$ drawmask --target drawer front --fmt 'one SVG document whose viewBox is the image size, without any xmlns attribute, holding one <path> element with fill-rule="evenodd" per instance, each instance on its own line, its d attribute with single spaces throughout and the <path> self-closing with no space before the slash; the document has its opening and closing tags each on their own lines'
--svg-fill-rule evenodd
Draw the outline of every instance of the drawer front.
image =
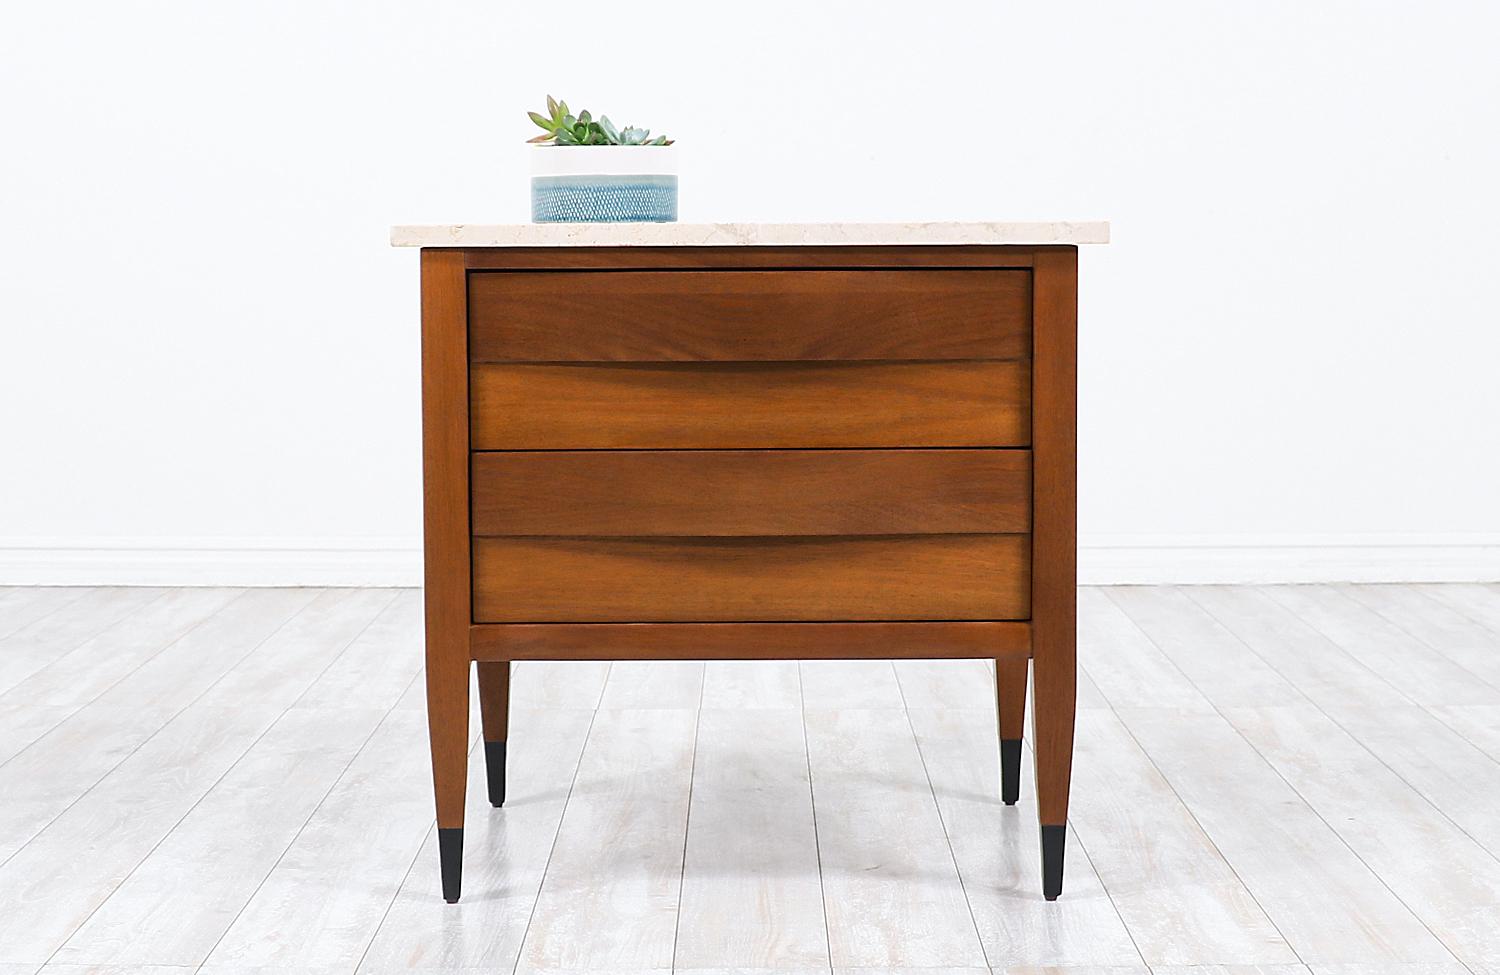
<svg viewBox="0 0 1500 975">
<path fill-rule="evenodd" d="M 985 269 L 953 270 L 889 270 L 530 272 L 474 272 L 468 282 L 471 361 L 481 362 L 905 360 L 1012 359 L 1030 356 L 1030 271 Z"/>
<path fill-rule="evenodd" d="M 471 369 L 471 444 L 475 450 L 892 447 L 1027 447 L 1030 433 L 1030 363 L 1023 361 L 792 363 L 475 364 Z"/>
<path fill-rule="evenodd" d="M 1029 616 L 1029 535 L 922 535 L 890 537 L 714 538 L 475 538 L 472 549 L 474 620 L 480 623 L 531 622 L 679 622 L 885 620 L 1021 620 Z"/>
<path fill-rule="evenodd" d="M 525 451 L 474 453 L 471 474 L 473 534 L 483 536 L 512 535 L 626 536 L 887 535 L 959 533 L 1024 533 L 1030 530 L 1030 451 L 941 449 L 925 450 Z"/>
</svg>

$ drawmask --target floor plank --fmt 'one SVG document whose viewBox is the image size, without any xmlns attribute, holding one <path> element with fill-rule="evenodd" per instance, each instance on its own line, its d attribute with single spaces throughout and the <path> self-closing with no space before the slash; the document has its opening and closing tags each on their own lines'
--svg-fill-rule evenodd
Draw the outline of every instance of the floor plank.
<svg viewBox="0 0 1500 975">
<path fill-rule="evenodd" d="M 0 640 L 0 693 L 7 691 L 46 666 L 112 626 L 120 620 L 166 594 L 167 590 L 156 588 L 106 588 L 87 591 L 84 596 L 68 605 L 66 610 L 43 615 Z"/>
<path fill-rule="evenodd" d="M 243 672 L 257 676 L 254 695 L 225 701 L 214 697 L 212 688 L 163 724 L 85 794 L 43 828 L 0 867 L 0 916 L 16 921 L 0 945 L 0 959 L 18 961 L 47 960 L 319 675 L 328 660 L 336 656 L 392 597 L 388 592 L 348 590 L 316 598 L 305 610 L 240 660 L 214 688 Z M 148 708 L 137 708 L 130 714 L 162 717 Z M 87 856 L 77 856 L 79 849 L 93 851 Z"/>
<path fill-rule="evenodd" d="M 295 704 L 323 673 L 398 595 L 390 590 L 328 590 L 317 597 L 284 626 L 205 690 L 197 702 L 208 707 L 232 707 L 251 700 L 258 707 L 280 710 Z"/>
<path fill-rule="evenodd" d="M 1353 658 L 1401 690 L 1410 700 L 1420 704 L 1500 704 L 1500 690 L 1358 601 L 1347 597 L 1337 588 L 1317 586 L 1266 586 L 1264 592 L 1330 639 Z"/>
<path fill-rule="evenodd" d="M 618 661 L 612 663 L 599 707 L 607 709 L 642 708 L 651 709 L 678 708 L 697 709 L 703 696 L 704 664 L 698 661 Z"/>
<path fill-rule="evenodd" d="M 1412 590 L 1454 609 L 1500 636 L 1500 584 L 1457 584 L 1435 585 L 1410 585 Z"/>
<path fill-rule="evenodd" d="M 179 709 L 187 706 L 268 641 L 288 638 L 280 635 L 284 627 L 292 634 L 311 625 L 312 617 L 302 618 L 304 611 L 318 612 L 318 607 L 338 603 L 341 593 L 316 589 L 254 589 L 248 591 L 100 695 L 88 707 L 129 709 L 144 701 L 158 707 Z"/>
<path fill-rule="evenodd" d="M 5 638 L 45 617 L 85 598 L 95 590 L 84 587 L 8 587 L 0 590 L 0 641 Z"/>
<path fill-rule="evenodd" d="M 1411 701 L 1398 689 L 1347 654 L 1323 634 L 1259 589 L 1248 587 L 1200 586 L 1184 588 L 1186 593 L 1305 696 L 1315 704 L 1338 706 L 1401 706 Z"/>
<path fill-rule="evenodd" d="M 1109 709 L 1109 704 L 1087 673 L 1081 670 L 1077 674 L 1077 708 L 1081 710 L 1086 709 Z"/>
<path fill-rule="evenodd" d="M 903 700 L 892 662 L 888 660 L 814 660 L 798 662 L 804 707 L 811 709 L 903 708 Z"/>
<path fill-rule="evenodd" d="M 1287 964 L 1299 959 L 1157 769 L 1113 712 L 1095 709 L 1079 713 L 1069 820 L 1143 957 L 1148 965 Z"/>
<path fill-rule="evenodd" d="M 33 706 L 21 704 L 0 704 L 0 767 L 69 717 L 77 709 L 70 707 Z"/>
<path fill-rule="evenodd" d="M 7 859 L 127 757 L 207 687 L 286 623 L 293 611 L 314 596 L 288 598 L 284 592 L 270 599 L 241 598 L 83 708 L 51 713 L 63 718 L 0 766 L 0 792 L 9 800 L 0 806 L 0 861 Z"/>
<path fill-rule="evenodd" d="M 1500 762 L 1500 707 L 1488 706 L 1447 706 L 1427 709 L 1493 761 Z M 1488 784 L 1491 776 L 1482 776 L 1477 785 Z"/>
<path fill-rule="evenodd" d="M 256 709 L 196 708 L 173 719 L 83 797 L 55 819 L 0 868 L 0 916 L 8 919 L 0 957 L 9 961 L 46 961 L 125 879 L 133 869 L 254 742 L 267 723 Z"/>
<path fill-rule="evenodd" d="M 829 955 L 807 753 L 800 710 L 703 710 L 699 722 L 674 962 L 676 968 L 817 968 L 828 965 Z"/>
<path fill-rule="evenodd" d="M 0 878 L 4 878 L 4 864 L 161 729 L 177 710 L 145 704 L 134 708 L 92 708 L 66 719 L 22 750 L 0 768 L 0 794 L 6 797 L 0 804 Z M 0 903 L 4 896 L 4 885 L 0 881 Z"/>
<path fill-rule="evenodd" d="M 1021 798 L 1013 808 L 999 803 L 999 761 L 994 713 L 976 709 L 911 709 L 910 716 L 989 964 L 999 971 L 1018 965 L 1075 966 L 1142 966 L 1143 961 L 1076 836 L 1070 836 L 1065 866 L 1064 897 L 1050 904 L 1041 897 L 1037 818 L 1029 754 L 1023 757 Z"/>
<path fill-rule="evenodd" d="M 992 661 L 975 659 L 953 660 L 896 660 L 893 664 L 903 703 L 907 708 L 969 708 L 993 713 L 996 707 L 996 688 Z"/>
<path fill-rule="evenodd" d="M 1461 733 L 1476 716 L 1487 715 L 1490 729 L 1500 729 L 1500 706 L 1456 706 L 1431 710 L 1416 707 L 1381 709 L 1332 709 L 1328 715 L 1396 774 L 1493 855 L 1500 856 L 1500 817 L 1496 804 L 1500 797 L 1500 734 L 1488 738 L 1476 730 L 1477 742 Z"/>
<path fill-rule="evenodd" d="M 810 704 L 805 716 L 832 967 L 984 966 L 986 962 L 907 716 L 899 709 L 814 710 Z"/>
<path fill-rule="evenodd" d="M 1500 862 L 1455 826 L 1326 715 L 1311 706 L 1238 710 L 1227 712 L 1234 724 L 1399 898 L 1415 913 L 1461 962 L 1479 967 L 1500 956 Z"/>
<path fill-rule="evenodd" d="M 1329 827 L 1220 715 L 1161 710 L 1126 710 L 1120 716 L 1302 962 L 1412 962 L 1453 961 L 1452 956 Z"/>
<path fill-rule="evenodd" d="M 1178 587 L 1129 586 L 1107 589 L 1105 593 L 1200 692 L 1209 701 L 1220 706 L 1255 706 L 1300 703 L 1305 699 L 1298 689 Z"/>
<path fill-rule="evenodd" d="M 671 968 L 693 764 L 696 713 L 682 709 L 654 710 L 600 710 L 596 715 L 523 946 L 518 970 L 622 971 Z"/>
<path fill-rule="evenodd" d="M 511 686 L 511 707 L 534 709 L 557 708 L 582 708 L 592 710 L 598 707 L 608 679 L 611 663 L 596 661 L 521 661 L 513 664 Z"/>
<path fill-rule="evenodd" d="M 706 664 L 701 707 L 708 709 L 744 709 L 749 708 L 800 709 L 802 705 L 802 691 L 797 661 L 711 661 Z"/>
<path fill-rule="evenodd" d="M 1120 709 L 1121 718 L 1303 962 L 1452 962 L 1452 957 L 1221 715 L 1162 709 Z M 1288 696 L 1263 663 L 1203 614 L 1185 611 L 1150 613 L 1154 601 L 1137 599 L 1150 614 L 1149 635 L 1187 655 L 1197 634 L 1211 637 L 1197 646 L 1196 671 L 1210 676 L 1210 703 L 1217 708 L 1242 704 L 1246 695 L 1234 680 L 1245 668 L 1258 688 L 1255 698 Z M 1283 602 L 1346 637 L 1345 628 L 1368 623 L 1340 594 L 1315 587 L 1297 587 L 1296 596 Z M 1120 652 L 1129 656 L 1134 648 L 1121 644 Z M 1270 586 L 1279 602 L 1286 594 Z M 1342 628 L 1324 617 L 1342 620 Z"/>
<path fill-rule="evenodd" d="M 1473 968 L 1457 962 L 1450 963 L 1400 964 L 1318 964 L 1310 967 L 1314 975 L 1494 975 L 1493 969 Z"/>
<path fill-rule="evenodd" d="M 332 968 L 351 973 L 377 931 L 430 827 L 433 815 L 424 715 L 394 709 L 389 712 L 209 954 L 203 972 L 232 967 L 259 967 L 283 971 L 301 968 Z"/>
<path fill-rule="evenodd" d="M 1156 966 L 1151 969 L 1151 975 L 1310 975 L 1312 970 L 1306 965 L 1248 965 L 1228 964 L 1224 965 L 1190 966 Z M 1418 975 L 1415 971 L 1408 975 Z"/>
<path fill-rule="evenodd" d="M 1065 896 L 1051 905 L 1040 899 L 1033 780 L 1024 761 L 1020 804 L 999 804 L 992 671 L 988 661 L 523 662 L 514 666 L 508 808 L 489 809 L 480 754 L 471 760 L 464 901 L 451 907 L 439 899 L 421 675 L 421 597 L 418 591 L 0 589 L 0 973 L 188 974 L 201 960 L 208 975 L 561 972 L 831 973 L 1146 975 L 1246 975 L 1499 975 L 1500 819 L 1492 813 L 1500 763 L 1500 589 L 1486 585 L 1092 588 L 1081 591 L 1079 717 Z"/>
<path fill-rule="evenodd" d="M 84 965 L 201 965 L 385 714 L 375 709 L 306 709 L 288 710 L 148 856 L 55 955 L 55 961 Z"/>
<path fill-rule="evenodd" d="M 1124 611 L 1099 589 L 1080 590 L 1078 631 L 1080 665 L 1113 707 L 1156 707 L 1211 711 L 1212 706 L 1200 691 L 1127 615 Z"/>
<path fill-rule="evenodd" d="M 337 659 L 192 810 L 54 957 L 56 961 L 90 965 L 201 964 L 383 717 L 401 695 L 420 659 L 419 602 L 411 592 L 395 599 L 349 643 Z M 358 608 L 350 622 L 335 627 L 329 637 L 337 643 L 359 623 Z"/>
<path fill-rule="evenodd" d="M 193 975 L 195 969 L 191 967 L 159 965 L 81 965 L 66 963 L 51 963 L 41 969 L 42 975 Z"/>
<path fill-rule="evenodd" d="M 367 708 L 390 709 L 400 699 L 422 668 L 424 640 L 422 599 L 419 591 L 407 590 L 398 593 L 340 654 L 293 706 L 312 709 Z"/>
<path fill-rule="evenodd" d="M 1493 687 L 1500 687 L 1500 633 L 1476 619 L 1482 614 L 1467 613 L 1457 605 L 1449 587 L 1422 588 L 1392 585 L 1341 586 L 1337 589 L 1351 600 L 1358 602 L 1476 675 Z"/>
<path fill-rule="evenodd" d="M 449 971 L 509 971 L 515 966 L 593 718 L 591 711 L 561 708 L 548 710 L 511 710 L 506 805 L 501 811 L 490 807 L 487 797 L 483 756 L 478 750 L 471 757 L 466 795 L 464 895 L 456 906 L 442 901 L 436 833 L 431 830 L 361 963 L 360 972 Z"/>
<path fill-rule="evenodd" d="M 0 702 L 23 702 L 27 704 L 78 707 L 90 701 L 231 603 L 244 591 L 238 589 L 173 589 L 41 668 L 0 695 Z"/>
</svg>

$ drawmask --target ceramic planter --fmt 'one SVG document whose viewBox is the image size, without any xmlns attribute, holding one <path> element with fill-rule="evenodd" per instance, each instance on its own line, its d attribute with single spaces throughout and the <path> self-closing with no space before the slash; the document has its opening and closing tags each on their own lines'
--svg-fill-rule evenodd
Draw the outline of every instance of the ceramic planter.
<svg viewBox="0 0 1500 975">
<path fill-rule="evenodd" d="M 670 146 L 539 146 L 531 148 L 532 164 L 531 193 L 533 222 L 672 222 L 677 219 L 678 189 L 676 147 Z"/>
</svg>

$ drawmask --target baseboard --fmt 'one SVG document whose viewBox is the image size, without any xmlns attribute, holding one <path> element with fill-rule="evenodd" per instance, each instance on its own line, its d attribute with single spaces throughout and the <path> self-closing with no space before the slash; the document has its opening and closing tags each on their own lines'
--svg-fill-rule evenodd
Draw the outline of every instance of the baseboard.
<svg viewBox="0 0 1500 975">
<path fill-rule="evenodd" d="M 1500 582 L 1500 533 L 1416 534 L 1384 533 L 1378 534 L 1236 535 L 1094 535 L 1080 538 L 1079 582 L 1094 585 L 1367 582 Z"/>
<path fill-rule="evenodd" d="M 1500 533 L 1462 534 L 1270 535 L 1087 535 L 1080 539 L 1079 582 L 1092 585 L 1148 584 L 1368 582 L 1500 582 Z M 410 538 L 307 538 L 285 539 L 217 538 L 0 538 L 0 585 L 285 586 L 416 586 L 421 584 L 421 541 Z"/>
<path fill-rule="evenodd" d="M 422 585 L 422 560 L 420 539 L 404 538 L 134 538 L 14 539 L 0 539 L 0 585 L 241 586 L 339 586 L 406 587 Z"/>
</svg>

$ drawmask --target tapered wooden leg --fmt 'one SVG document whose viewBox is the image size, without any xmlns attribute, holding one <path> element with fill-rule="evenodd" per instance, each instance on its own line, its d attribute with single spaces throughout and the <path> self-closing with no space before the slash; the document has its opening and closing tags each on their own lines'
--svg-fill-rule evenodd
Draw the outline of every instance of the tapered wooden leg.
<svg viewBox="0 0 1500 975">
<path fill-rule="evenodd" d="M 1021 758 L 1029 659 L 1023 656 L 1009 656 L 995 659 L 997 708 L 1001 762 L 1001 796 L 1005 805 L 1014 805 L 1019 798 Z"/>
<path fill-rule="evenodd" d="M 422 370 L 424 505 L 424 581 L 427 702 L 444 899 L 453 904 L 460 896 L 468 737 L 471 599 L 470 568 L 467 313 L 467 274 L 464 252 L 450 249 L 423 249 L 421 259 Z"/>
<path fill-rule="evenodd" d="M 463 831 L 467 763 L 469 694 L 467 647 L 462 656 L 429 650 L 427 668 L 427 700 L 442 876 L 442 890 L 445 901 L 455 903 L 459 899 L 461 887 Z"/>
<path fill-rule="evenodd" d="M 1033 729 L 1044 895 L 1050 901 L 1061 894 L 1076 703 L 1076 581 L 1077 577 L 1076 434 L 1077 250 L 1072 247 L 1038 248 L 1033 257 L 1033 402 L 1032 406 L 1033 496 L 1031 599 Z"/>
<path fill-rule="evenodd" d="M 1042 848 L 1043 892 L 1047 900 L 1054 900 L 1061 893 L 1075 716 L 1076 674 L 1072 652 L 1038 654 L 1033 665 L 1033 708 L 1035 773 Z"/>
<path fill-rule="evenodd" d="M 503 807 L 506 791 L 506 757 L 508 722 L 508 698 L 511 665 L 509 661 L 482 661 L 477 664 L 489 801 L 493 807 Z"/>
</svg>

